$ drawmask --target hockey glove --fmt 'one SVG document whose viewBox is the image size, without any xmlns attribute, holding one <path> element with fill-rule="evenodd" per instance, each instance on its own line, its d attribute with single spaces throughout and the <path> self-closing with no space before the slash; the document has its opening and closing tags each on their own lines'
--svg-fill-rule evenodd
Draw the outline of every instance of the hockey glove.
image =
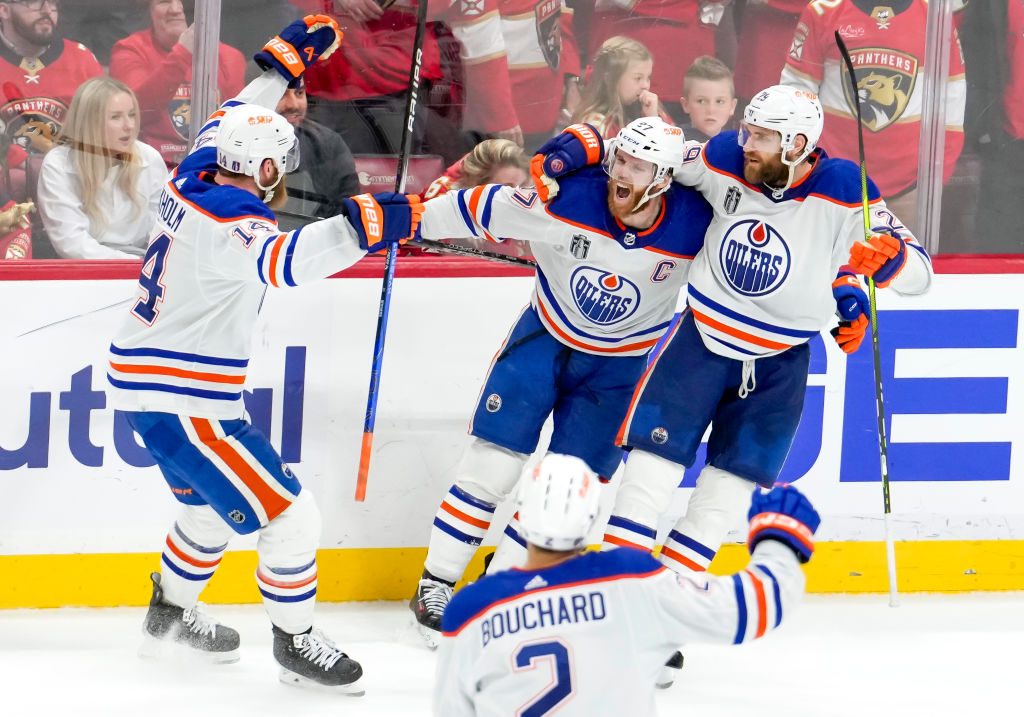
<svg viewBox="0 0 1024 717">
<path fill-rule="evenodd" d="M 792 548 L 801 562 L 808 562 L 814 549 L 813 536 L 820 523 L 820 517 L 807 498 L 794 487 L 786 484 L 778 484 L 769 492 L 755 490 L 748 518 L 750 522 L 749 527 L 748 548 L 752 554 L 758 542 L 764 539 L 772 539 L 780 541 Z"/>
<path fill-rule="evenodd" d="M 856 272 L 874 279 L 876 286 L 884 289 L 900 273 L 906 262 L 906 244 L 901 238 L 887 234 L 875 233 L 865 242 L 855 242 L 852 247 L 848 264 Z"/>
<path fill-rule="evenodd" d="M 844 352 L 850 354 L 858 349 L 865 335 L 870 322 L 868 318 L 870 311 L 868 298 L 856 276 L 849 272 L 841 271 L 832 285 L 833 294 L 837 305 L 837 312 L 841 320 L 839 326 L 831 330 L 831 334 Z"/>
<path fill-rule="evenodd" d="M 307 15 L 303 19 L 292 22 L 277 36 L 268 41 L 261 51 L 254 56 L 254 61 L 263 70 L 274 69 L 289 81 L 302 75 L 306 69 L 319 59 L 326 60 L 340 44 L 343 36 L 335 20 L 325 15 Z"/>
<path fill-rule="evenodd" d="M 369 253 L 373 253 L 386 249 L 388 244 L 403 244 L 411 240 L 420 240 L 419 227 L 424 206 L 417 195 L 408 195 L 385 192 L 373 194 L 363 194 L 341 200 L 350 224 L 357 234 L 360 247 Z"/>
<path fill-rule="evenodd" d="M 560 189 L 555 178 L 586 166 L 598 163 L 603 159 L 604 153 L 603 141 L 595 128 L 589 124 L 577 123 L 566 128 L 563 132 L 544 143 L 531 160 L 530 173 L 536 187 L 538 195 L 544 203 L 555 197 Z"/>
</svg>

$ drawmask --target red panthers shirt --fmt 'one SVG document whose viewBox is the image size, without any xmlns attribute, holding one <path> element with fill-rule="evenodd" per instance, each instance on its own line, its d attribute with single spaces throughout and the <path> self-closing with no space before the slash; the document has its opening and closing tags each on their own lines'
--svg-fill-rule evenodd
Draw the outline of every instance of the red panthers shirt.
<svg viewBox="0 0 1024 717">
<path fill-rule="evenodd" d="M 6 136 L 9 141 L 35 153 L 43 154 L 51 148 L 62 126 L 72 98 L 78 86 L 86 80 L 103 74 L 102 68 L 91 51 L 80 43 L 64 40 L 52 44 L 39 58 L 21 58 L 4 44 L 0 42 L 0 117 L 6 126 Z"/>
</svg>

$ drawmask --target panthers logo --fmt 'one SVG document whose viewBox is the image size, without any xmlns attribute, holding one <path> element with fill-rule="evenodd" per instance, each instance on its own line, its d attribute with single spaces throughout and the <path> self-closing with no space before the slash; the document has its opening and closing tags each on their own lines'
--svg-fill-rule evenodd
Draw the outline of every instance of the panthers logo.
<svg viewBox="0 0 1024 717">
<path fill-rule="evenodd" d="M 55 144 L 59 129 L 55 121 L 41 117 L 29 115 L 24 120 L 11 134 L 12 143 L 16 144 L 27 150 L 32 150 L 41 154 L 48 152 Z"/>
<path fill-rule="evenodd" d="M 170 103 L 168 107 L 168 111 L 171 123 L 175 131 L 181 138 L 186 140 L 189 138 L 191 110 L 191 103 L 190 98 L 183 99 L 179 98 L 174 98 Z"/>
<path fill-rule="evenodd" d="M 888 49 L 870 48 L 856 51 L 852 54 L 856 74 L 857 98 L 860 102 L 863 126 L 870 131 L 879 132 L 900 119 L 906 110 L 916 82 L 918 71 L 918 59 L 906 54 Z M 856 110 L 849 80 L 844 77 L 843 87 L 852 115 Z"/>
</svg>

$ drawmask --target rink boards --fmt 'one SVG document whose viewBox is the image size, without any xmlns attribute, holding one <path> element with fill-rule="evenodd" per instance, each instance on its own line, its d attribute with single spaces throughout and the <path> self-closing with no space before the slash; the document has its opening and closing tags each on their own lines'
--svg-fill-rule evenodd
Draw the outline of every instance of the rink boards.
<svg viewBox="0 0 1024 717">
<path fill-rule="evenodd" d="M 488 364 L 531 292 L 530 276 L 479 276 L 462 265 L 419 259 L 417 268 L 401 270 L 394 286 L 366 502 L 353 501 L 380 287 L 379 263 L 371 260 L 341 278 L 267 295 L 257 329 L 245 396 L 253 424 L 263 428 L 305 486 L 314 492 L 324 517 L 318 593 L 325 600 L 397 599 L 410 595 L 422 564 L 433 516 L 467 439 L 466 427 Z M 0 273 L 0 300 L 4 313 L 0 389 L 0 607 L 141 604 L 148 598 L 148 572 L 157 568 L 164 535 L 175 514 L 175 501 L 122 417 L 106 406 L 106 348 L 138 291 L 133 279 L 21 280 Z M 1024 356 L 1020 312 L 1024 305 L 1024 276 L 1002 275 L 939 275 L 932 293 L 903 299 L 882 291 L 879 304 L 886 405 L 890 415 L 890 470 L 900 589 L 933 591 L 1024 589 Z M 881 493 L 870 345 L 847 360 L 828 336 L 814 340 L 803 422 L 783 476 L 809 493 L 823 515 L 817 555 L 808 567 L 809 589 L 823 592 L 886 591 Z M 238 537 L 203 598 L 210 602 L 255 602 L 255 540 Z M 729 544 L 712 569 L 732 570 L 744 562 L 744 547 Z M 699 466 L 687 471 L 669 516 L 681 513 Z M 612 503 L 614 484 L 603 497 L 606 512 Z M 730 538 L 744 540 L 740 520 Z M 128 269 L 103 275 L 132 276 Z"/>
</svg>

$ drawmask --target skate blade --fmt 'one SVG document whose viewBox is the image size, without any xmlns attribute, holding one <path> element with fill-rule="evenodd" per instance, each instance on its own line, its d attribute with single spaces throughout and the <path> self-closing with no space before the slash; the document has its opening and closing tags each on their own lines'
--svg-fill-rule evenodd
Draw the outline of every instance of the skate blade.
<svg viewBox="0 0 1024 717">
<path fill-rule="evenodd" d="M 144 634 L 144 639 L 137 652 L 140 658 L 150 660 L 172 660 L 184 662 L 198 661 L 207 664 L 231 664 L 240 661 L 240 650 L 236 649 L 228 652 L 211 652 L 200 650 L 172 640 L 165 640 L 153 636 L 143 630 Z"/>
<path fill-rule="evenodd" d="M 286 684 L 300 687 L 349 696 L 363 696 L 365 693 L 365 688 L 360 679 L 355 680 L 354 682 L 342 685 L 326 685 L 302 676 L 287 669 L 281 666 L 279 674 L 279 680 Z"/>
<path fill-rule="evenodd" d="M 436 650 L 440 644 L 441 634 L 440 632 L 427 627 L 419 623 L 413 615 L 412 622 L 429 649 Z"/>
</svg>

